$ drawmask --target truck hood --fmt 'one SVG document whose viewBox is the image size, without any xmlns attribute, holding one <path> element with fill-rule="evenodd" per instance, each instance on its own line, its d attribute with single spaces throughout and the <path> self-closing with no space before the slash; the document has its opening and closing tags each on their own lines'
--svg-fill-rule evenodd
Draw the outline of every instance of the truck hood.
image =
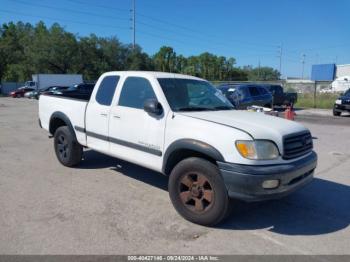
<svg viewBox="0 0 350 262">
<path fill-rule="evenodd" d="M 208 121 L 223 125 L 242 130 L 242 131 L 247 133 L 255 139 L 266 139 L 278 142 L 282 142 L 282 136 L 307 130 L 304 126 L 293 121 L 283 119 L 278 117 L 266 115 L 264 113 L 256 112 L 252 112 L 240 110 L 230 110 L 226 111 L 212 111 L 190 112 L 180 113 L 183 115 L 205 121 Z"/>
</svg>

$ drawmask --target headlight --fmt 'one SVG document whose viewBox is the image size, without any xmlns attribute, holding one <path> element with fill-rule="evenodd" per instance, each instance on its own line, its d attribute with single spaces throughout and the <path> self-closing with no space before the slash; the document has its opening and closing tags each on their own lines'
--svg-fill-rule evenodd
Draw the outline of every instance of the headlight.
<svg viewBox="0 0 350 262">
<path fill-rule="evenodd" d="M 236 142 L 236 147 L 239 152 L 244 158 L 256 160 L 269 160 L 278 158 L 279 154 L 278 148 L 276 146 L 273 142 L 265 140 L 257 140 L 249 141 L 239 140 L 237 141 Z"/>
<path fill-rule="evenodd" d="M 341 105 L 342 104 L 342 100 L 341 99 L 337 99 L 335 102 L 335 104 Z"/>
</svg>

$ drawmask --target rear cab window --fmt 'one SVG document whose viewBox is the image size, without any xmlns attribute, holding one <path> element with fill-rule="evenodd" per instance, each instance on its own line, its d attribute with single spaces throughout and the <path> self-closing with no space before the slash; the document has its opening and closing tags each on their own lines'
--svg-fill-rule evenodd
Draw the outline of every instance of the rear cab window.
<svg viewBox="0 0 350 262">
<path fill-rule="evenodd" d="M 253 96 L 259 96 L 260 94 L 258 88 L 255 86 L 249 86 L 249 91 L 252 97 Z"/>
<path fill-rule="evenodd" d="M 114 76 L 106 76 L 101 82 L 97 91 L 95 99 L 99 104 L 107 106 L 110 106 L 116 89 L 117 85 L 119 81 L 120 77 L 116 75 L 112 75 Z"/>
</svg>

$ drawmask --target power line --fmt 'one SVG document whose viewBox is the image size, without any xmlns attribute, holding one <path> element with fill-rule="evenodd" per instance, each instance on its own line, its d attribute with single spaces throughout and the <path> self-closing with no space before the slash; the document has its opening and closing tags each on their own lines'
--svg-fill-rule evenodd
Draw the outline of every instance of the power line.
<svg viewBox="0 0 350 262">
<path fill-rule="evenodd" d="M 72 20 L 62 19 L 63 18 L 58 18 L 43 16 L 32 15 L 25 13 L 17 12 L 9 10 L 0 9 L 0 12 L 9 13 L 11 13 L 24 16 L 32 17 L 41 19 L 45 19 L 55 21 L 59 21 L 71 23 L 82 24 L 91 26 L 104 27 L 108 27 L 123 30 L 129 30 L 129 28 L 125 27 L 113 26 L 105 24 L 91 23 L 84 22 Z"/>
<path fill-rule="evenodd" d="M 110 19 L 127 21 L 127 18 L 122 18 L 113 16 L 109 16 L 93 13 L 91 12 L 81 11 L 65 8 L 58 7 L 47 5 L 39 4 L 35 3 L 35 4 L 19 0 L 15 0 L 17 3 L 30 6 L 35 6 L 50 9 L 56 10 L 60 10 L 66 12 L 70 12 L 74 13 L 81 14 L 98 17 L 102 18 L 106 18 Z"/>
<path fill-rule="evenodd" d="M 171 26 L 176 27 L 180 29 L 185 30 L 192 33 L 197 33 L 197 34 L 209 36 L 207 32 L 202 32 L 202 31 L 191 28 L 173 23 L 167 21 L 162 19 L 152 17 L 139 12 L 135 12 L 138 17 L 142 17 L 159 23 L 171 25 Z M 240 40 L 241 39 L 232 39 L 236 44 L 239 43 L 246 45 L 259 46 L 263 46 L 276 48 L 277 46 L 275 45 L 260 43 L 259 44 Z M 119 11 L 129 11 L 125 9 L 116 8 L 103 5 L 96 5 L 90 4 L 90 6 L 94 6 L 110 10 L 114 10 L 115 9 Z M 87 4 L 83 2 L 78 0 L 66 0 L 69 1 L 85 5 Z M 220 36 L 210 36 L 212 38 L 217 38 Z M 142 23 L 145 25 L 149 26 L 153 26 L 146 23 Z M 163 30 L 169 31 L 169 28 L 165 29 Z M 175 33 L 179 34 L 179 31 Z M 193 34 L 190 36 L 193 37 Z"/>
<path fill-rule="evenodd" d="M 16 0 L 17 3 L 26 5 L 35 6 L 51 9 L 61 10 L 67 12 L 71 12 L 81 14 L 85 14 L 91 16 L 102 17 L 106 19 L 120 20 L 124 20 L 123 18 L 119 18 L 112 16 L 107 16 L 94 13 L 90 12 L 71 10 L 73 9 L 64 8 L 52 7 L 54 6 L 39 4 L 34 4 L 30 3 L 20 0 Z M 131 10 L 132 14 L 132 19 L 131 17 L 132 24 L 131 28 L 133 32 L 133 47 L 135 47 L 136 43 L 136 16 L 136 10 L 134 11 L 135 4 L 133 0 L 132 5 L 133 3 L 133 6 Z M 150 27 L 154 29 L 157 29 L 169 31 L 169 29 L 161 28 L 142 22 L 138 22 L 141 24 Z M 206 38 L 201 37 L 204 41 L 209 42 L 226 47 L 227 47 L 227 43 L 223 43 L 215 42 L 211 41 Z M 176 32 L 174 33 L 179 34 L 192 39 L 194 35 L 187 35 L 182 33 Z M 73 0 L 69 0 L 69 1 L 78 3 L 82 3 L 81 1 Z M 127 11 L 129 10 L 123 9 L 118 9 L 118 11 Z M 102 8 L 108 8 L 105 6 L 97 5 Z M 262 50 L 261 48 L 261 51 L 271 51 L 269 50 Z M 237 44 L 236 42 L 235 40 L 235 44 Z M 154 19 L 157 20 L 159 19 Z"/>
<path fill-rule="evenodd" d="M 99 8 L 101 8 L 110 10 L 114 10 L 117 11 L 122 12 L 124 13 L 129 11 L 129 9 L 125 9 L 113 7 L 103 5 L 99 5 L 95 4 L 93 5 L 91 5 Z M 68 1 L 82 5 L 85 5 L 85 7 L 87 3 L 83 1 L 75 0 L 66 0 Z"/>
<path fill-rule="evenodd" d="M 102 15 L 90 12 L 80 11 L 74 10 L 67 8 L 61 8 L 50 6 L 51 5 L 35 4 L 30 3 L 20 0 L 15 0 L 20 4 L 35 6 L 57 10 L 61 10 L 66 12 L 70 12 L 93 16 L 116 20 L 124 20 L 123 18 L 119 18 L 115 17 Z M 126 30 L 127 28 L 116 26 L 98 24 L 94 23 L 94 24 L 90 23 L 77 21 L 64 19 L 41 16 L 43 18 L 50 20 L 54 20 L 67 22 L 81 24 L 97 26 L 102 26 L 112 28 L 116 28 Z M 134 0 L 133 1 L 133 8 L 128 11 L 132 11 L 132 18 L 133 42 L 133 46 L 135 49 L 136 41 L 136 13 Z M 175 39 L 167 38 L 163 36 L 156 35 L 148 32 L 144 32 L 144 34 L 162 39 L 170 39 L 176 42 L 185 43 Z M 160 28 L 143 22 L 141 20 L 140 24 L 148 26 L 154 29 L 157 29 L 169 31 L 169 29 Z M 227 43 L 223 43 L 215 42 L 216 45 L 220 45 L 226 47 L 228 47 Z M 75 0 L 68 0 L 79 4 L 83 4 L 83 2 Z M 22 13 L 21 15 L 32 17 L 38 17 L 40 16 L 29 15 Z M 192 39 L 194 35 L 187 35 L 180 33 L 181 34 Z M 107 6 L 95 5 L 101 8 L 108 8 Z M 202 37 L 205 42 L 214 42 L 209 40 Z M 116 9 L 122 12 L 129 10 L 123 9 Z M 165 20 L 155 19 L 151 18 L 154 20 L 164 21 Z M 16 12 L 10 11 L 5 12 L 15 13 Z M 265 51 L 271 51 L 269 50 L 262 50 Z M 114 7 L 109 9 L 115 9 Z M 175 32 L 178 34 L 180 32 Z M 144 16 L 147 17 L 149 16 Z M 188 29 L 191 30 L 193 29 Z M 195 37 L 198 38 L 200 37 Z"/>
<path fill-rule="evenodd" d="M 171 33 L 172 32 L 178 35 L 191 39 L 193 39 L 193 33 L 192 35 L 180 32 L 177 32 L 173 30 L 166 28 L 152 25 L 144 22 L 139 19 L 138 20 L 138 25 L 144 26 L 150 28 L 154 29 L 152 30 L 157 30 L 163 32 L 167 32 Z M 212 43 L 215 45 L 216 45 L 228 48 L 228 43 L 220 42 L 216 41 L 212 41 L 210 38 L 208 41 L 208 39 L 201 36 L 195 36 L 196 40 L 201 39 L 202 39 L 207 43 Z M 258 51 L 269 52 L 271 51 L 272 53 L 272 50 L 263 49 L 259 49 Z M 237 47 L 237 43 L 233 43 L 234 46 L 229 48 L 231 48 L 231 50 L 236 47 Z M 243 46 L 247 48 L 245 49 L 251 49 L 253 48 L 249 48 L 245 45 Z M 256 48 L 253 49 L 257 50 Z"/>
</svg>

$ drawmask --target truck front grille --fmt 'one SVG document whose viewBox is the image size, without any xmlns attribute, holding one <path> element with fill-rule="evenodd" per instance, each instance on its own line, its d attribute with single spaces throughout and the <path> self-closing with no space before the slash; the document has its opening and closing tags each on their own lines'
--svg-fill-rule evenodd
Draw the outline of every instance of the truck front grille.
<svg viewBox="0 0 350 262">
<path fill-rule="evenodd" d="M 347 100 L 342 100 L 342 104 L 344 104 L 349 105 L 350 103 L 350 99 L 345 99 Z"/>
<path fill-rule="evenodd" d="M 308 153 L 313 150 L 313 144 L 312 137 L 310 133 L 311 132 L 306 131 L 306 132 L 297 133 L 285 136 L 284 135 L 283 142 L 283 146 L 284 150 L 283 157 L 285 159 L 290 159 L 298 157 Z"/>
</svg>

